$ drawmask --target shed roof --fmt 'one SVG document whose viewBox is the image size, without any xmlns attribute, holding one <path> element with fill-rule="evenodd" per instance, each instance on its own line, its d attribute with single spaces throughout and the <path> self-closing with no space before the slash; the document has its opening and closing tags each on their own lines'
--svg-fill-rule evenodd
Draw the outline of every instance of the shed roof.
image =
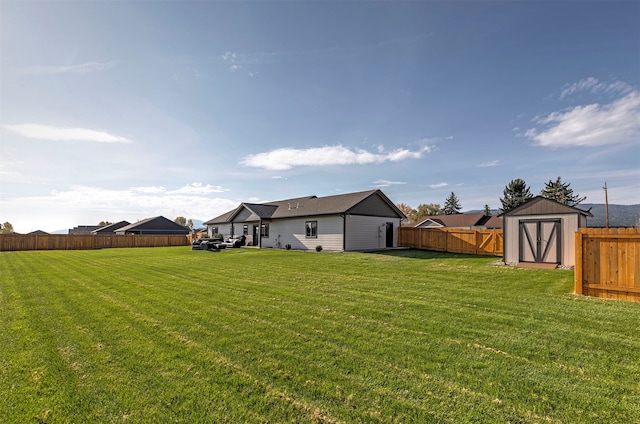
<svg viewBox="0 0 640 424">
<path fill-rule="evenodd" d="M 593 215 L 588 211 L 583 210 L 576 207 L 563 204 L 551 199 L 546 198 L 542 196 L 536 196 L 520 205 L 510 210 L 499 215 L 500 216 L 514 216 L 537 215 L 564 214 L 573 214 L 577 213 L 585 216 L 592 217 Z"/>
</svg>

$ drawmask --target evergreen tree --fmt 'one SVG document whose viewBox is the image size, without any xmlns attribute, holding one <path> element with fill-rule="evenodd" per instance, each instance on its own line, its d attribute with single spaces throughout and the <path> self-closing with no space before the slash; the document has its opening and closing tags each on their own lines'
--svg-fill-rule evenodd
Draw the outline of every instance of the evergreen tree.
<svg viewBox="0 0 640 424">
<path fill-rule="evenodd" d="M 506 212 L 524 203 L 533 197 L 524 180 L 520 179 L 515 179 L 508 184 L 503 191 L 504 198 L 500 198 L 502 206 L 502 213 Z"/>
<path fill-rule="evenodd" d="M 462 208 L 459 201 L 454 192 L 452 192 L 449 196 L 445 201 L 444 207 L 443 211 L 445 215 L 460 214 Z"/>
<path fill-rule="evenodd" d="M 561 177 L 557 177 L 556 181 L 549 180 L 546 184 L 544 189 L 540 193 L 540 195 L 548 199 L 554 200 L 562 204 L 570 206 L 574 206 L 580 203 L 586 199 L 586 197 L 581 197 L 577 194 L 574 194 L 572 189 L 569 187 L 571 183 L 564 183 L 561 181 Z"/>
<path fill-rule="evenodd" d="M 484 209 L 484 215 L 486 216 L 490 216 L 492 215 L 491 210 L 488 204 L 485 204 Z"/>
</svg>

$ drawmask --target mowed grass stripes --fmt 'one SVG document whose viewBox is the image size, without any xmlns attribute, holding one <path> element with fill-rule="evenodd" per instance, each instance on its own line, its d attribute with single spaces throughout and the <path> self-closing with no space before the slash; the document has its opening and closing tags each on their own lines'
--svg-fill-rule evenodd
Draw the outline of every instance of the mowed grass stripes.
<svg viewBox="0 0 640 424">
<path fill-rule="evenodd" d="M 246 249 L 212 252 L 170 248 L 67 251 L 1 252 L 0 256 L 0 422 L 338 422 L 351 423 L 400 422 L 567 422 L 640 423 L 640 304 L 572 296 L 573 272 L 492 266 L 493 258 L 411 251 L 399 251 L 382 254 L 300 252 Z"/>
</svg>

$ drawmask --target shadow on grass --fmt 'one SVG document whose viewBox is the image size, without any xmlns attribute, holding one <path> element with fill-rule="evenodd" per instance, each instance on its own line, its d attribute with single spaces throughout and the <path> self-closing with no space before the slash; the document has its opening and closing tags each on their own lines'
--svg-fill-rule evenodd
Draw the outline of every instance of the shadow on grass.
<svg viewBox="0 0 640 424">
<path fill-rule="evenodd" d="M 373 251 L 370 254 L 383 255 L 402 258 L 423 259 L 475 259 L 482 258 L 500 260 L 501 258 L 497 257 L 477 255 L 462 254 L 446 252 L 429 251 L 413 249 L 391 249 L 387 250 Z"/>
</svg>

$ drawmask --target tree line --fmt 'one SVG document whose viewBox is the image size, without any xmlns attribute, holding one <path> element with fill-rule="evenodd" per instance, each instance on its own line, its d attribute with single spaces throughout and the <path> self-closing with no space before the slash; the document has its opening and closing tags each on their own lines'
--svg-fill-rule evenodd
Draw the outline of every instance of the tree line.
<svg viewBox="0 0 640 424">
<path fill-rule="evenodd" d="M 445 200 L 443 207 L 436 203 L 419 204 L 415 209 L 403 203 L 396 205 L 408 218 L 409 222 L 415 222 L 427 216 L 458 214 L 461 213 L 462 207 L 459 200 L 453 191 Z M 523 179 L 517 178 L 509 182 L 505 187 L 503 191 L 503 197 L 500 198 L 501 205 L 500 212 L 504 213 L 524 203 L 534 197 L 529 187 Z M 562 181 L 561 177 L 557 177 L 556 181 L 550 180 L 545 183 L 545 187 L 540 192 L 540 196 L 550 199 L 569 206 L 576 206 L 587 198 L 574 193 L 569 184 Z M 488 216 L 492 214 L 489 205 L 485 203 L 484 210 L 484 214 Z"/>
</svg>

